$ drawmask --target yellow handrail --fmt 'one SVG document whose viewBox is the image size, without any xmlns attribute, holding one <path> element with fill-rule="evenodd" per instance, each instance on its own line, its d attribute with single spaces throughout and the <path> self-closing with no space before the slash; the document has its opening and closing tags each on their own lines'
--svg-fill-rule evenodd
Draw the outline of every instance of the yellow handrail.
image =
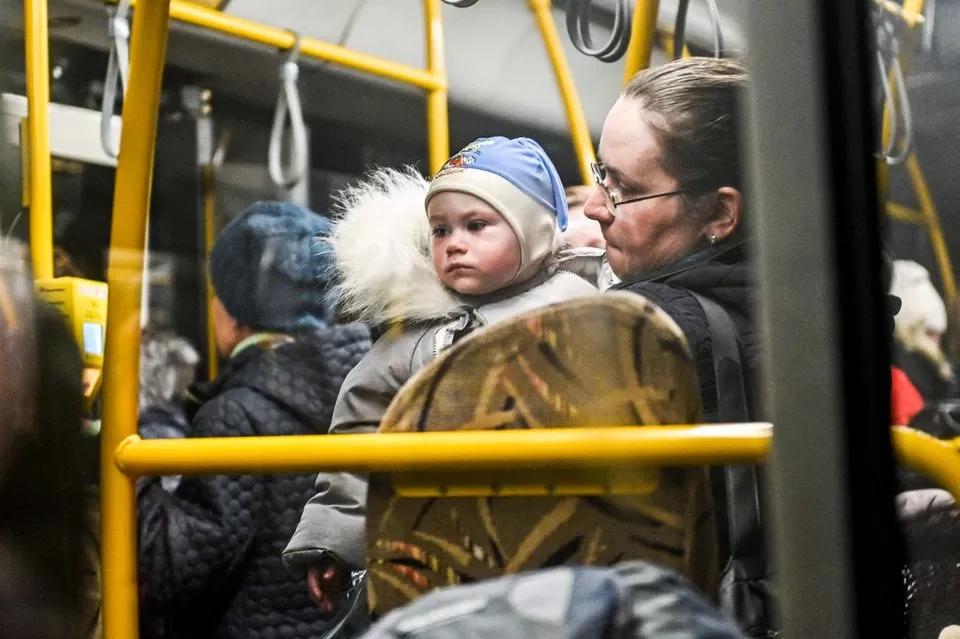
<svg viewBox="0 0 960 639">
<path fill-rule="evenodd" d="M 207 162 L 203 168 L 203 210 L 204 248 L 205 266 L 209 261 L 216 235 L 215 196 L 215 171 L 213 162 Z M 212 283 L 208 270 L 204 267 L 205 275 L 206 306 L 207 376 L 208 380 L 214 380 L 218 374 L 218 351 L 216 342 L 214 316 L 213 312 L 214 294 Z"/>
<path fill-rule="evenodd" d="M 449 157 L 449 133 L 447 99 L 448 90 L 444 61 L 442 20 L 440 0 L 423 0 L 425 17 L 427 64 L 426 70 L 399 63 L 310 37 L 302 37 L 300 41 L 301 55 L 339 65 L 422 88 L 427 91 L 428 161 L 431 172 L 436 172 Z M 290 31 L 261 24 L 212 9 L 179 0 L 170 0 L 170 15 L 172 19 L 242 39 L 280 49 L 291 49 L 294 45 L 296 36 Z"/>
<path fill-rule="evenodd" d="M 164 65 L 169 20 L 173 18 L 279 48 L 293 47 L 294 34 L 175 0 L 150 0 L 141 4 L 134 13 L 129 83 L 123 109 L 125 128 L 117 170 L 108 275 L 111 297 L 106 338 L 103 429 L 101 435 L 102 466 L 101 473 L 103 633 L 108 639 L 137 637 L 137 609 L 135 495 L 132 480 L 110 461 L 121 442 L 136 434 L 139 375 L 139 350 L 128 345 L 140 343 L 140 305 L 147 217 L 149 208 L 162 73 Z M 300 53 L 428 89 L 429 158 L 432 170 L 437 170 L 448 157 L 447 90 L 444 68 L 440 0 L 425 0 L 428 71 L 402 65 L 309 38 L 302 39 Z"/>
<path fill-rule="evenodd" d="M 442 80 L 435 86 L 427 88 L 428 154 L 431 176 L 439 170 L 449 157 L 448 95 L 444 57 L 441 4 L 441 0 L 423 0 L 424 4 L 426 37 L 427 62 L 428 72 L 436 79 Z"/>
<path fill-rule="evenodd" d="M 28 118 L 28 135 L 29 173 L 30 241 L 34 276 L 40 280 L 54 277 L 52 187 L 52 175 L 49 130 L 49 53 L 47 0 L 24 0 Z"/>
<path fill-rule="evenodd" d="M 891 202 L 887 202 L 886 207 L 887 215 L 892 218 L 898 221 L 907 223 L 923 225 L 927 224 L 927 219 L 923 211 L 919 211 L 897 203 Z"/>
<path fill-rule="evenodd" d="M 580 99 L 563 48 L 553 17 L 551 0 L 528 0 L 541 34 L 556 80 L 564 105 L 574 147 L 577 157 L 583 183 L 587 185 L 593 185 L 593 175 L 590 166 L 596 159 L 592 139 Z"/>
<path fill-rule="evenodd" d="M 446 78 L 429 71 L 353 50 L 346 47 L 309 37 L 301 37 L 301 56 L 318 59 L 426 89 L 446 88 Z M 296 37 L 292 31 L 264 25 L 226 13 L 178 0 L 170 0 L 170 15 L 172 19 L 242 39 L 285 50 L 294 47 Z"/>
<path fill-rule="evenodd" d="M 911 151 L 906 160 L 907 169 L 921 210 L 915 212 L 901 205 L 887 202 L 886 208 L 888 215 L 898 220 L 926 226 L 943 285 L 945 297 L 948 301 L 954 299 L 957 293 L 956 279 L 946 242 L 943 235 L 941 223 L 930 191 L 915 151 Z M 925 0 L 905 0 L 902 6 L 885 0 L 879 0 L 887 9 L 900 16 L 907 27 L 908 36 L 912 36 L 922 17 L 925 6 Z M 881 201 L 886 200 L 888 195 L 889 167 L 883 158 L 878 163 L 877 181 Z M 882 141 L 885 146 L 891 134 L 893 113 L 886 107 L 883 114 Z M 900 62 L 904 72 L 909 65 L 913 37 L 901 47 Z M 889 77 L 885 81 L 891 81 Z"/>
<path fill-rule="evenodd" d="M 925 0 L 905 0 L 899 12 L 908 28 L 908 35 L 912 37 L 917 21 L 916 16 L 921 16 L 925 6 Z M 889 169 L 885 159 L 880 159 L 877 164 L 878 170 L 877 180 L 881 201 L 886 200 L 888 192 L 888 179 Z M 890 109 L 885 107 L 882 120 L 882 133 L 881 138 L 884 148 L 888 142 L 891 134 L 893 114 Z M 912 38 L 900 48 L 900 62 L 904 75 L 908 70 L 913 42 Z M 892 82 L 892 72 L 885 78 L 880 81 Z M 893 101 L 896 101 L 896 94 Z"/>
<path fill-rule="evenodd" d="M 919 431 L 904 427 L 894 427 L 893 432 L 894 450 L 898 460 L 903 465 L 919 472 L 945 489 L 960 503 L 960 457 L 956 441 L 938 439 Z"/>
<path fill-rule="evenodd" d="M 769 448 L 770 424 L 744 424 L 727 426 L 717 425 L 690 427 L 626 427 L 583 429 L 549 429 L 502 431 L 463 431 L 420 433 L 385 433 L 374 436 L 364 435 L 214 438 L 179 440 L 141 440 L 136 436 L 127 438 L 116 451 L 116 462 L 123 471 L 137 476 L 146 474 L 259 472 L 266 473 L 332 470 L 356 472 L 463 471 L 651 465 L 695 465 L 719 463 L 753 463 L 761 460 Z"/>
<path fill-rule="evenodd" d="M 101 455 L 110 460 L 119 443 L 137 431 L 139 374 L 140 309 L 146 227 L 149 208 L 162 76 L 165 60 L 170 6 L 166 0 L 148 0 L 140 3 L 134 14 L 129 81 L 122 116 L 124 127 L 117 169 L 109 256 L 108 281 L 111 299 L 108 311 L 103 392 L 105 397 L 101 437 Z M 138 631 L 137 561 L 136 546 L 136 501 L 133 481 L 112 464 L 106 461 L 101 468 L 102 571 L 103 635 L 111 639 L 136 638 Z"/>
<path fill-rule="evenodd" d="M 951 301 L 956 297 L 957 291 L 955 276 L 952 266 L 947 245 L 942 230 L 930 190 L 915 153 L 911 152 L 906 161 L 908 171 L 916 193 L 928 232 L 943 284 L 946 300 Z"/>
<path fill-rule="evenodd" d="M 134 475 L 209 473 L 264 473 L 333 471 L 405 473 L 449 472 L 453 473 L 493 471 L 503 472 L 548 469 L 573 472 L 586 468 L 594 470 L 644 466 L 672 466 L 762 463 L 769 453 L 774 429 L 768 423 L 578 429 L 546 429 L 515 431 L 468 431 L 366 435 L 261 437 L 172 440 L 142 440 L 134 434 L 122 442 L 115 452 L 115 461 L 122 472 Z M 893 442 L 899 461 L 938 482 L 960 500 L 960 461 L 955 442 L 940 440 L 913 429 L 898 427 L 892 429 Z"/>
<path fill-rule="evenodd" d="M 630 43 L 625 56 L 624 82 L 626 86 L 636 73 L 649 67 L 657 30 L 657 19 L 659 11 L 659 0 L 637 0 L 637 5 L 634 10 Z"/>
</svg>

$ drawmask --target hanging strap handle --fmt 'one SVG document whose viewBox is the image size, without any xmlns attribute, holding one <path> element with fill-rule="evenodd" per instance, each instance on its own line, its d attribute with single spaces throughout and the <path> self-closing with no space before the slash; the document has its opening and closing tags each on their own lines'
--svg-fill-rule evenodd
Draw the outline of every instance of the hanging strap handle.
<svg viewBox="0 0 960 639">
<path fill-rule="evenodd" d="M 890 127 L 888 140 L 876 157 L 886 160 L 887 162 L 892 155 L 896 145 L 897 128 L 899 119 L 896 106 L 888 79 L 888 71 L 883 57 L 883 53 L 877 48 L 876 55 L 880 82 L 884 96 L 885 109 L 890 115 Z"/>
<path fill-rule="evenodd" d="M 287 59 L 281 67 L 281 89 L 275 109 L 268 152 L 268 169 L 271 180 L 279 187 L 289 189 L 300 183 L 307 171 L 308 157 L 306 126 L 303 115 L 298 88 L 301 35 L 294 33 L 295 41 Z M 290 170 L 284 169 L 282 158 L 284 127 L 288 112 L 292 137 L 292 157 Z"/>
<path fill-rule="evenodd" d="M 900 59 L 898 42 L 894 40 L 892 65 L 895 83 L 900 106 L 899 110 L 903 125 L 903 135 L 899 153 L 893 156 L 888 155 L 887 160 L 888 165 L 898 165 L 904 162 L 912 151 L 913 141 L 913 121 L 910 99 L 906 88 L 902 65 Z"/>
<path fill-rule="evenodd" d="M 129 45 L 130 33 L 129 16 L 131 0 L 120 0 L 115 9 L 108 8 L 108 32 L 110 39 L 110 50 L 102 100 L 100 133 L 102 148 L 107 155 L 116 159 L 120 150 L 113 147 L 112 132 L 112 119 L 116 102 L 118 80 L 121 86 L 122 96 L 126 94 L 129 71 Z"/>
<path fill-rule="evenodd" d="M 879 3 L 874 10 L 874 17 L 877 41 L 876 52 L 880 76 L 879 81 L 883 90 L 885 106 L 890 115 L 890 126 L 889 137 L 878 157 L 884 159 L 888 165 L 898 165 L 905 161 L 912 150 L 914 139 L 912 110 L 900 58 L 900 46 L 898 34 L 898 26 L 904 19 L 900 13 L 891 15 L 889 7 L 884 3 Z M 891 81 L 889 70 L 884 60 L 884 49 L 889 49 L 893 77 Z M 899 134 L 901 122 L 903 128 L 902 138 Z"/>
<path fill-rule="evenodd" d="M 574 46 L 580 53 L 597 59 L 603 62 L 615 62 L 621 59 L 628 49 L 631 34 L 632 8 L 629 0 L 616 0 L 613 7 L 613 22 L 609 38 L 606 43 L 594 49 L 590 29 L 589 14 L 591 6 L 591 0 L 568 0 L 566 14 L 566 22 L 568 34 Z"/>
<path fill-rule="evenodd" d="M 673 60 L 682 58 L 685 43 L 685 37 L 689 0 L 679 0 L 675 23 L 673 38 Z M 713 37 L 714 58 L 721 59 L 724 46 L 720 13 L 716 0 L 707 0 L 707 6 L 710 14 Z"/>
</svg>

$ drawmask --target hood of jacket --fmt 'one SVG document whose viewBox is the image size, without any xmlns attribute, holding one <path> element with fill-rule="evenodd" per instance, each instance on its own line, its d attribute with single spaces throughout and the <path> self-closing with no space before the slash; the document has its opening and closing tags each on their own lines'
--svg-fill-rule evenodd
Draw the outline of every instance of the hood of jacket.
<svg viewBox="0 0 960 639">
<path fill-rule="evenodd" d="M 424 205 L 429 183 L 412 166 L 400 170 L 383 168 L 370 172 L 359 183 L 339 192 L 335 206 L 333 231 L 328 239 L 336 258 L 336 285 L 334 291 L 342 314 L 349 319 L 375 325 L 398 321 L 417 322 L 445 317 L 456 310 L 463 301 L 442 285 L 433 268 L 430 252 L 430 231 Z"/>
<path fill-rule="evenodd" d="M 450 317 L 465 307 L 475 307 L 498 300 L 504 292 L 495 292 L 488 296 L 472 297 L 458 295 L 441 283 L 433 267 L 430 251 L 430 229 L 424 206 L 429 183 L 411 166 L 401 170 L 381 168 L 368 173 L 359 183 L 340 192 L 335 205 L 333 230 L 327 240 L 336 258 L 335 293 L 342 315 L 352 321 L 358 321 L 375 326 L 396 322 L 421 323 Z M 550 262 L 550 267 L 575 273 L 596 286 L 601 274 L 603 251 L 588 248 L 560 250 Z M 543 278 L 541 273 L 532 280 L 510 287 L 509 294 L 528 289 Z"/>
<path fill-rule="evenodd" d="M 193 385 L 190 394 L 196 409 L 208 400 L 237 389 L 248 389 L 282 407 L 302 423 L 312 426 L 320 433 L 326 433 L 339 390 L 345 377 L 371 347 L 369 329 L 359 325 L 336 325 L 331 327 L 303 332 L 292 339 L 280 336 L 249 346 L 227 361 L 216 381 Z"/>
</svg>

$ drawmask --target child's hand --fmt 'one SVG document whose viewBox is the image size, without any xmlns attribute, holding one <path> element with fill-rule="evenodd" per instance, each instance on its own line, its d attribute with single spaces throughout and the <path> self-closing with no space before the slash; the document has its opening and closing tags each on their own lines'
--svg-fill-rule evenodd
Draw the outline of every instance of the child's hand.
<svg viewBox="0 0 960 639">
<path fill-rule="evenodd" d="M 348 583 L 348 571 L 340 562 L 332 558 L 327 558 L 309 568 L 307 574 L 308 593 L 321 610 L 328 613 L 332 613 L 346 591 Z"/>
</svg>

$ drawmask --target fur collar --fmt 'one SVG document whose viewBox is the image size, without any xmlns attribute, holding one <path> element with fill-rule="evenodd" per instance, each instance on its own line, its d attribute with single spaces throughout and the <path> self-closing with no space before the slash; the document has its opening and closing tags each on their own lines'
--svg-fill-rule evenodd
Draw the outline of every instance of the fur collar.
<svg viewBox="0 0 960 639">
<path fill-rule="evenodd" d="M 344 189 L 337 196 L 334 225 L 329 241 L 336 257 L 337 279 L 336 294 L 342 313 L 349 318 L 371 324 L 404 321 L 416 322 L 439 319 L 455 311 L 461 304 L 460 300 L 441 284 L 434 270 L 430 255 L 430 232 L 424 206 L 428 183 L 412 166 L 399 170 L 382 168 L 369 173 L 357 184 Z"/>
</svg>

